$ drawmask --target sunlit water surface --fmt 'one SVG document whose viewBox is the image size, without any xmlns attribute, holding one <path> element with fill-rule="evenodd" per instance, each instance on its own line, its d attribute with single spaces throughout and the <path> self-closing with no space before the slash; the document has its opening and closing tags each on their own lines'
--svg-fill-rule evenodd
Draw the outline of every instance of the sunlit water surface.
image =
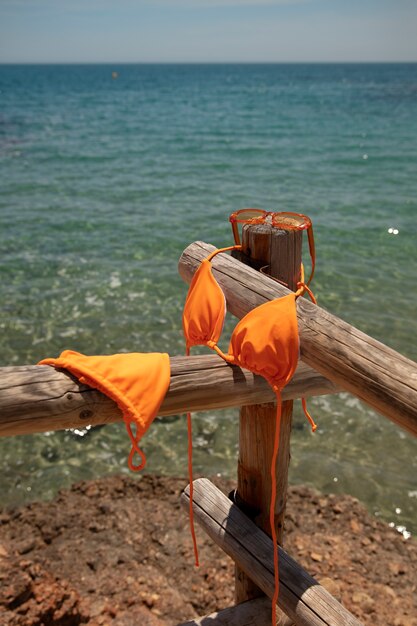
<svg viewBox="0 0 417 626">
<path fill-rule="evenodd" d="M 322 306 L 414 360 L 417 356 L 416 334 L 417 65 L 98 66 L 0 66 L 0 172 L 2 183 L 0 202 L 0 355 L 2 365 L 34 363 L 69 347 L 92 355 L 124 351 L 163 351 L 182 355 L 181 310 L 186 290 L 177 273 L 177 259 L 187 244 L 199 238 L 219 246 L 232 243 L 227 214 L 244 206 L 308 213 L 315 224 L 318 263 L 314 288 Z M 410 436 L 348 394 L 312 399 L 310 407 L 321 428 L 312 436 L 296 402 L 292 443 L 291 482 L 308 484 L 324 491 L 354 494 L 372 511 L 404 532 L 417 531 L 417 443 Z M 90 430 L 84 436 L 66 431 L 0 440 L 1 502 L 6 506 L 53 496 L 58 489 L 79 480 L 125 471 L 129 443 L 122 423 Z M 236 474 L 238 412 L 232 410 L 194 415 L 195 472 L 231 476 Z M 183 415 L 156 421 L 143 442 L 150 472 L 186 475 L 186 427 Z M 229 336 L 234 324 L 229 319 L 224 334 Z M 111 71 L 118 71 L 119 79 L 111 80 Z"/>
</svg>

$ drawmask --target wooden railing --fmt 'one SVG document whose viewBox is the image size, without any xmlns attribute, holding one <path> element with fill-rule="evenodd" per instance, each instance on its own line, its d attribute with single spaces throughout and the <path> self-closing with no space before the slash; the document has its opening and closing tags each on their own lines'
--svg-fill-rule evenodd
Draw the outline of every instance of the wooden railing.
<svg viewBox="0 0 417 626">
<path fill-rule="evenodd" d="M 335 316 L 319 306 L 314 305 L 305 298 L 299 298 L 297 302 L 297 312 L 300 340 L 300 359 L 337 385 L 353 394 L 406 430 L 417 437 L 417 364 Z M 239 319 L 258 305 L 289 293 L 285 287 L 273 281 L 266 275 L 256 271 L 225 254 L 213 258 L 214 275 L 225 293 L 228 310 Z M 185 250 L 179 262 L 179 271 L 185 281 L 189 282 L 202 259 L 214 249 L 212 245 L 197 241 Z"/>
<path fill-rule="evenodd" d="M 319 307 L 300 297 L 297 306 L 300 340 L 300 364 L 293 379 L 283 392 L 283 401 L 348 390 L 413 435 L 417 435 L 417 365 Z M 273 597 L 273 581 L 272 542 L 265 532 L 265 498 L 270 494 L 266 477 L 261 475 L 262 485 L 254 478 L 254 493 L 238 484 L 239 499 L 252 506 L 251 498 L 257 498 L 258 512 L 253 521 L 206 479 L 195 480 L 193 506 L 196 519 L 217 544 L 234 559 L 237 567 L 237 604 L 218 613 L 188 622 L 182 626 L 262 626 L 270 623 L 270 605 L 263 594 Z M 46 366 L 0 367 L 0 437 L 121 421 L 122 417 L 116 404 L 98 391 L 80 383 L 66 371 L 58 371 Z M 257 425 L 258 429 L 271 428 L 275 395 L 263 378 L 224 362 L 216 355 L 171 358 L 171 383 L 160 412 L 162 416 L 184 412 L 236 406 L 247 407 L 241 417 L 240 430 Z M 280 592 L 278 605 L 283 612 L 278 614 L 279 626 L 359 626 L 359 622 L 280 547 Z M 240 318 L 260 304 L 288 293 L 286 288 L 247 265 L 257 251 L 257 236 L 248 229 L 246 241 L 251 240 L 251 250 L 244 262 L 226 255 L 218 255 L 213 261 L 214 273 L 226 296 L 228 311 Z M 250 467 L 244 467 L 253 450 L 248 433 L 241 439 L 239 476 L 253 477 L 270 463 L 268 436 L 256 442 L 257 458 Z M 291 404 L 284 415 L 284 438 L 280 445 L 281 497 L 277 517 L 282 543 L 291 423 Z M 214 247 L 197 241 L 185 250 L 179 262 L 180 275 L 189 283 L 201 261 Z M 285 239 L 265 247 L 265 237 L 258 248 L 264 247 L 257 261 L 265 261 L 266 251 L 294 250 L 289 268 L 296 268 L 302 245 L 297 239 L 290 246 Z M 189 487 L 182 495 L 183 504 L 189 507 Z M 259 417 L 269 420 L 268 426 Z"/>
<path fill-rule="evenodd" d="M 82 427 L 122 421 L 121 411 L 112 400 L 98 391 L 82 384 L 65 370 L 58 371 L 48 366 L 37 366 L 0 367 L 0 437 Z M 250 372 L 227 364 L 217 355 L 202 355 L 189 357 L 179 356 L 170 358 L 171 372 L 171 382 L 160 411 L 162 417 L 189 411 L 216 409 L 249 405 L 274 401 L 275 395 L 262 377 L 254 375 Z M 333 393 L 340 391 L 338 387 L 304 364 L 299 364 L 296 374 L 284 391 L 283 398 L 287 400 Z"/>
<path fill-rule="evenodd" d="M 256 625 L 270 624 L 269 608 L 260 593 L 273 597 L 272 541 L 257 526 L 268 532 L 266 503 L 270 496 L 270 487 L 265 477 L 271 461 L 271 437 L 274 411 L 259 406 L 241 411 L 240 428 L 245 432 L 240 437 L 238 473 L 238 501 L 244 505 L 245 510 L 257 508 L 256 525 L 211 485 L 194 484 L 196 496 L 194 507 L 195 517 L 209 534 L 237 563 L 236 594 L 237 607 L 188 623 L 187 626 Z M 300 359 L 334 383 L 336 387 L 352 393 L 383 415 L 412 434 L 417 435 L 417 365 L 391 349 L 304 298 L 296 300 L 300 342 Z M 286 262 L 282 250 L 289 251 L 288 268 L 299 268 L 300 242 L 284 240 L 293 233 L 277 232 L 264 226 L 247 226 L 243 233 L 244 263 L 228 255 L 217 255 L 212 262 L 213 272 L 225 295 L 229 312 L 240 318 L 259 305 L 289 293 L 287 288 L 251 267 L 269 266 L 269 272 L 291 286 L 291 271 L 280 275 L 271 271 L 278 266 L 273 255 L 278 252 L 281 267 Z M 333 598 L 297 564 L 291 561 L 294 568 L 291 572 L 287 569 L 288 555 L 282 550 L 281 557 L 279 607 L 284 611 L 278 615 L 280 626 L 301 625 L 353 626 L 360 623 Z M 291 406 L 282 416 L 278 472 L 281 476 L 277 500 L 276 519 L 278 534 L 282 543 L 283 534 L 291 423 Z M 179 273 L 188 284 L 200 263 L 214 248 L 204 242 L 195 242 L 185 250 L 179 262 Z M 189 499 L 187 490 L 182 501 L 188 506 Z"/>
</svg>

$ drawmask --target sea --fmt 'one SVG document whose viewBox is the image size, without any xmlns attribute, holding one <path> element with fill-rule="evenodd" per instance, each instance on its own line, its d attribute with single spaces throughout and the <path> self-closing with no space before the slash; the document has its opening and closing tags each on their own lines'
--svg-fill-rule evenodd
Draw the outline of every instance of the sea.
<svg viewBox="0 0 417 626">
<path fill-rule="evenodd" d="M 31 364 L 69 348 L 88 354 L 161 351 L 174 355 L 184 354 L 181 315 L 187 288 L 178 275 L 177 263 L 183 249 L 197 239 L 222 247 L 233 243 L 228 214 L 244 207 L 304 213 L 313 220 L 318 261 L 313 287 L 319 305 L 410 358 L 417 361 L 417 64 L 151 64 L 107 65 L 1 65 L 0 74 L 0 366 Z M 309 485 L 323 492 L 351 494 L 405 537 L 417 532 L 417 440 L 348 393 L 311 399 L 309 407 L 320 427 L 313 436 L 302 414 L 300 403 L 295 401 L 290 483 Z M 77 481 L 126 472 L 129 443 L 123 423 L 94 428 L 5 438 L 0 439 L 0 503 L 7 508 L 50 497 Z M 194 414 L 194 461 L 196 474 L 235 477 L 237 464 L 238 409 Z M 156 420 L 143 442 L 149 473 L 186 476 L 186 426 L 184 414 Z M 224 332 L 228 337 L 236 321 L 229 318 Z M 304 261 L 308 265 L 308 245 L 304 244 Z"/>
</svg>

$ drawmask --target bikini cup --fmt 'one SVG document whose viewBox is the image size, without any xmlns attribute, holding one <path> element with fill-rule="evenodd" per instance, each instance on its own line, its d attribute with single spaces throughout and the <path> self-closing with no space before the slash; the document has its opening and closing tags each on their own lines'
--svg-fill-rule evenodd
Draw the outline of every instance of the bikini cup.
<svg viewBox="0 0 417 626">
<path fill-rule="evenodd" d="M 248 313 L 236 326 L 231 337 L 228 354 L 233 358 L 229 361 L 264 377 L 275 391 L 283 389 L 293 376 L 297 367 L 299 352 L 299 341 L 295 302 L 297 297 L 292 293 L 281 298 L 271 301 L 259 306 Z"/>
<path fill-rule="evenodd" d="M 209 258 L 202 261 L 191 282 L 183 312 L 183 328 L 187 350 L 191 347 L 197 345 L 207 345 L 211 347 L 217 343 L 222 333 L 226 312 L 226 300 L 223 292 L 212 273 L 211 263 Z"/>
</svg>

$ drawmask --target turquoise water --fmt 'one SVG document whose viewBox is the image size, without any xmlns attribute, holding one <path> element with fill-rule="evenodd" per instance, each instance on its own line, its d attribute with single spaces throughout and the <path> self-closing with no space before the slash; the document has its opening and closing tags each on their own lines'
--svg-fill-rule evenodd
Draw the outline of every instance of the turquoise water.
<svg viewBox="0 0 417 626">
<path fill-rule="evenodd" d="M 230 244 L 229 212 L 247 206 L 303 212 L 311 216 L 315 227 L 318 262 L 314 288 L 322 306 L 409 357 L 417 360 L 416 330 L 417 64 L 393 65 L 196 65 L 0 66 L 0 353 L 1 365 L 33 363 L 69 348 L 92 354 L 125 351 L 163 351 L 182 355 L 181 308 L 187 290 L 177 274 L 177 259 L 190 241 L 201 239 L 219 246 Z M 417 441 L 349 395 L 314 399 L 310 405 L 321 429 L 312 437 L 296 405 L 292 452 L 291 482 L 306 483 L 326 491 L 351 493 L 363 501 L 372 512 L 407 531 L 417 531 Z M 0 440 L 1 501 L 8 505 L 52 496 L 56 490 L 77 480 L 126 470 L 128 441 L 122 424 L 91 430 L 83 436 L 68 431 Z M 195 463 L 197 473 L 235 475 L 237 452 L 237 411 L 199 413 L 195 417 Z M 158 421 L 144 440 L 149 472 L 186 474 L 186 435 L 183 415 Z"/>
</svg>

